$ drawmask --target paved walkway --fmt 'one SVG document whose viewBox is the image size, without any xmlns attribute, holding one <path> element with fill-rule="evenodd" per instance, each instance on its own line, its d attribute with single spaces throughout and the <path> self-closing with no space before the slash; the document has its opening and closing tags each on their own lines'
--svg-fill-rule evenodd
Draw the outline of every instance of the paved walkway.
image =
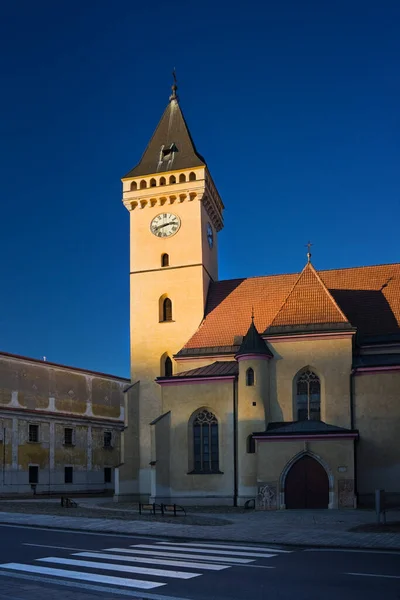
<svg viewBox="0 0 400 600">
<path fill-rule="evenodd" d="M 217 516 L 232 521 L 230 525 L 211 526 L 185 525 L 184 517 L 176 517 L 176 523 L 170 523 L 100 518 L 101 511 L 94 501 L 79 501 L 80 506 L 91 507 L 99 512 L 99 519 L 69 516 L 0 512 L 0 523 L 79 530 L 95 532 L 153 536 L 157 537 L 201 539 L 253 543 L 281 544 L 285 545 L 304 546 L 387 549 L 400 551 L 400 533 L 350 533 L 348 529 L 359 524 L 373 523 L 376 517 L 373 511 L 360 510 L 336 511 L 280 511 L 262 512 L 254 511 L 242 514 L 210 514 L 214 520 Z M 400 512 L 392 512 L 387 515 L 388 521 L 400 521 Z M 206 513 L 201 513 L 204 518 Z"/>
</svg>

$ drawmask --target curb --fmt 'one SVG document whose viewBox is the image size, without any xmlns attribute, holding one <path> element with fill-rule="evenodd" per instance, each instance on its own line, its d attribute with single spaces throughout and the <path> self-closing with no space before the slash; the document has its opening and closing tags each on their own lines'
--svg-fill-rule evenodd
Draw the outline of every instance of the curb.
<svg viewBox="0 0 400 600">
<path fill-rule="evenodd" d="M 375 550 L 381 552 L 396 553 L 400 553 L 400 547 L 370 546 L 348 545 L 344 546 L 336 544 L 329 545 L 312 542 L 306 543 L 267 541 L 260 542 L 252 540 L 235 540 L 231 538 L 220 538 L 216 539 L 192 536 L 179 536 L 172 534 L 131 533 L 121 533 L 120 531 L 112 530 L 99 531 L 74 527 L 51 525 L 41 525 L 21 523 L 12 523 L 0 520 L 0 525 L 15 527 L 35 528 L 47 530 L 63 530 L 73 532 L 102 535 L 112 535 L 118 537 L 137 537 L 160 538 L 179 540 L 183 542 L 188 541 L 205 541 L 218 543 L 219 542 L 226 543 L 273 546 L 302 549 L 309 548 L 315 548 L 327 550 L 351 550 L 368 551 Z"/>
</svg>

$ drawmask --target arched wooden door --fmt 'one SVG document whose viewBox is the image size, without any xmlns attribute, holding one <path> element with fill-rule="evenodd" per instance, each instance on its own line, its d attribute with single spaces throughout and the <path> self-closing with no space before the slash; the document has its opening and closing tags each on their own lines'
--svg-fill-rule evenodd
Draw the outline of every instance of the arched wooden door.
<svg viewBox="0 0 400 600">
<path fill-rule="evenodd" d="M 293 464 L 287 475 L 285 485 L 285 504 L 287 509 L 317 509 L 328 508 L 329 498 L 329 483 L 327 474 L 325 470 L 319 462 L 310 456 L 305 455 Z"/>
</svg>

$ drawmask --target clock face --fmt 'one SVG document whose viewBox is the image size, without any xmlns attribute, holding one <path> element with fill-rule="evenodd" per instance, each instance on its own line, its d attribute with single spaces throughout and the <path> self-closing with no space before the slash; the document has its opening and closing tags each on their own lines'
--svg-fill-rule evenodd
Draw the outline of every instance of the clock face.
<svg viewBox="0 0 400 600">
<path fill-rule="evenodd" d="M 211 226 L 209 222 L 207 225 L 207 238 L 210 249 L 213 247 L 213 231 Z"/>
<path fill-rule="evenodd" d="M 162 213 L 153 218 L 151 222 L 150 227 L 151 232 L 156 236 L 162 238 L 169 237 L 175 234 L 180 228 L 181 222 L 179 217 L 171 213 Z"/>
</svg>

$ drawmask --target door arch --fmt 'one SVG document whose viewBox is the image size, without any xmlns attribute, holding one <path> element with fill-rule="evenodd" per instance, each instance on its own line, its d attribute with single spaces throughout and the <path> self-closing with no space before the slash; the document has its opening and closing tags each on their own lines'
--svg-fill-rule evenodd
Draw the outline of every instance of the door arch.
<svg viewBox="0 0 400 600">
<path fill-rule="evenodd" d="M 324 509 L 328 508 L 329 500 L 329 481 L 328 476 L 323 466 L 315 459 L 309 455 L 304 455 L 292 465 L 286 477 L 285 484 L 285 504 L 287 509 Z"/>
</svg>

